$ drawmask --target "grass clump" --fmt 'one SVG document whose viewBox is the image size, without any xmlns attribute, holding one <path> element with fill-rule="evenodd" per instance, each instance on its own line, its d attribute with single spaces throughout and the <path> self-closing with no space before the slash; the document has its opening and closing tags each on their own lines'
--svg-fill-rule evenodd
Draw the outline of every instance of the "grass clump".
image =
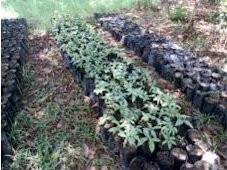
<svg viewBox="0 0 227 170">
<path fill-rule="evenodd" d="M 187 17 L 187 12 L 186 8 L 185 8 L 181 6 L 175 6 L 174 8 L 170 10 L 169 16 L 170 20 L 177 22 L 180 21 L 184 21 Z"/>
<path fill-rule="evenodd" d="M 196 124 L 196 128 L 197 126 L 198 128 L 204 126 L 202 125 L 207 125 L 217 123 L 217 117 L 215 115 L 209 114 L 203 114 L 199 112 L 194 115 L 194 119 Z"/>
<path fill-rule="evenodd" d="M 31 83 L 33 81 L 34 77 L 34 73 L 30 67 L 29 65 L 25 65 L 25 67 L 24 65 L 22 69 L 22 73 L 23 81 L 26 83 Z"/>
</svg>

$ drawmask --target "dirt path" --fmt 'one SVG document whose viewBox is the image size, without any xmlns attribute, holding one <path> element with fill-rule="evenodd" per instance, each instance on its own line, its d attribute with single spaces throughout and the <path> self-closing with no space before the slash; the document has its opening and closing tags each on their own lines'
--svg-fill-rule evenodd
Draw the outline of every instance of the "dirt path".
<svg viewBox="0 0 227 170">
<path fill-rule="evenodd" d="M 95 114 L 90 108 L 88 99 L 83 96 L 81 89 L 75 81 L 70 72 L 64 66 L 59 52 L 54 43 L 53 39 L 47 35 L 39 36 L 29 35 L 29 53 L 24 69 L 24 81 L 22 105 L 11 134 L 11 142 L 13 143 L 15 150 L 13 169 L 22 169 L 43 170 L 62 169 L 93 170 L 100 169 L 104 170 L 113 169 L 118 169 L 118 164 L 114 155 L 110 155 L 103 143 L 99 135 L 97 125 L 97 119 Z"/>
</svg>

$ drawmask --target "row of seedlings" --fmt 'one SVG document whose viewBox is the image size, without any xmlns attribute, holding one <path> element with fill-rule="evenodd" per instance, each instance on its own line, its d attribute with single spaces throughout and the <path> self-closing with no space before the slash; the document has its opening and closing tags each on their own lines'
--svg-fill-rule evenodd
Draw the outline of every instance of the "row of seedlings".
<svg viewBox="0 0 227 170">
<path fill-rule="evenodd" d="M 114 38 L 119 41 L 122 41 L 125 47 L 135 52 L 143 61 L 156 68 L 162 77 L 174 84 L 176 88 L 180 88 L 185 94 L 188 100 L 192 102 L 194 106 L 204 113 L 214 113 L 220 117 L 221 117 L 223 126 L 227 129 L 227 74 L 219 69 L 213 67 L 209 67 L 200 57 L 184 49 L 171 41 L 156 35 L 153 33 L 143 33 L 139 26 L 123 17 L 120 17 L 113 14 L 106 15 L 96 14 L 95 16 L 105 30 L 109 31 Z"/>
<path fill-rule="evenodd" d="M 57 44 L 60 48 L 64 60 L 83 87 L 85 93 L 98 108 L 99 117 L 100 131 L 111 152 L 120 155 L 120 167 L 122 170 L 129 169 L 178 169 L 186 167 L 194 168 L 198 169 L 205 164 L 211 166 L 208 162 L 201 161 L 202 157 L 210 147 L 203 140 L 199 131 L 195 129 L 191 129 L 192 126 L 187 116 L 181 113 L 181 109 L 174 101 L 172 95 L 163 93 L 152 81 L 148 71 L 142 68 L 136 66 L 131 62 L 122 57 L 118 49 L 104 44 L 102 38 L 86 22 L 76 18 L 62 18 L 53 21 L 54 26 L 53 33 L 55 36 Z M 200 148 L 201 143 L 208 148 Z"/>
<path fill-rule="evenodd" d="M 27 25 L 25 19 L 11 19 L 9 20 L 5 19 L 1 21 L 1 79 L 1 121 L 1 141 L 2 149 L 1 154 L 3 162 L 2 163 L 6 162 L 10 159 L 10 155 L 14 155 L 12 149 L 7 138 L 7 135 L 11 128 L 13 122 L 16 115 L 17 103 L 19 102 L 19 98 L 21 94 L 21 90 L 20 90 L 22 78 L 22 72 L 23 60 L 26 53 L 27 47 L 26 39 L 27 37 Z"/>
</svg>

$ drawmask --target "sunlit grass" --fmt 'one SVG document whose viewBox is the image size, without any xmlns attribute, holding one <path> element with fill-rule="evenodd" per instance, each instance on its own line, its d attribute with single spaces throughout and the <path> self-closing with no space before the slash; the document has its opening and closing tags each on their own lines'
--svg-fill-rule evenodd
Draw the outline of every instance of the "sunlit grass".
<svg viewBox="0 0 227 170">
<path fill-rule="evenodd" d="M 18 16 L 19 18 L 18 13 L 15 12 L 14 9 L 11 8 L 13 7 L 5 8 L 2 6 L 1 7 L 1 19 L 7 19 L 18 18 Z"/>
<path fill-rule="evenodd" d="M 74 16 L 86 17 L 91 16 L 96 12 L 115 12 L 123 8 L 132 8 L 136 4 L 136 0 L 98 0 L 100 1 L 94 0 L 61 0 L 63 1 L 57 0 L 23 0 L 25 1 L 17 0 L 6 0 L 2 2 L 2 7 L 6 10 L 10 10 L 16 12 L 17 16 L 25 18 L 29 20 L 30 26 L 32 30 L 49 30 L 51 26 L 50 25 L 50 20 L 53 15 L 61 15 L 66 14 Z"/>
</svg>

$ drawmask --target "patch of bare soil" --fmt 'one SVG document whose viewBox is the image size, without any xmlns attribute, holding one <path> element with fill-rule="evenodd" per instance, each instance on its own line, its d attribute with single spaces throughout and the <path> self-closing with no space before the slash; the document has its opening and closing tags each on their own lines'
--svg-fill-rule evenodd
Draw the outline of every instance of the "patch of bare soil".
<svg viewBox="0 0 227 170">
<path fill-rule="evenodd" d="M 71 72 L 65 68 L 59 51 L 54 42 L 53 38 L 46 34 L 37 36 L 29 35 L 29 53 L 27 57 L 24 70 L 26 73 L 24 82 L 22 103 L 21 110 L 17 117 L 14 129 L 11 135 L 16 150 L 12 167 L 20 169 L 62 169 L 95 170 L 100 169 L 104 170 L 113 169 L 118 169 L 118 162 L 115 156 L 109 153 L 100 137 L 97 126 L 98 121 L 94 112 L 90 108 L 88 99 L 83 95 L 80 86 L 75 82 Z"/>
</svg>

